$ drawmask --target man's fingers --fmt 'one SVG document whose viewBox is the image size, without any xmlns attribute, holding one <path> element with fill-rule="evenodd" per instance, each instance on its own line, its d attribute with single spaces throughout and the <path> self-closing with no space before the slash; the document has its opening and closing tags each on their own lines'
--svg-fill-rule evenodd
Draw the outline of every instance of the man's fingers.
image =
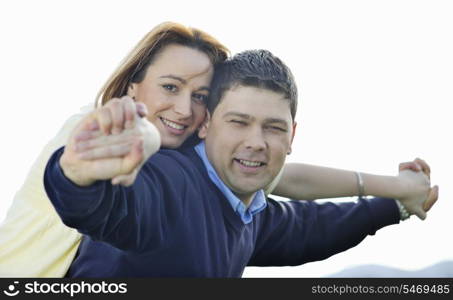
<svg viewBox="0 0 453 300">
<path fill-rule="evenodd" d="M 124 158 L 122 162 L 122 168 L 121 166 L 122 173 L 130 173 L 141 164 L 144 156 L 144 144 L 143 139 L 138 139 L 134 141 L 134 142 L 131 149 L 128 153 Z"/>
<path fill-rule="evenodd" d="M 94 131 L 90 130 L 81 130 L 83 131 L 79 131 L 74 138 L 74 140 L 76 143 L 93 139 L 103 136 L 102 132 L 99 130 Z"/>
<path fill-rule="evenodd" d="M 419 218 L 422 220 L 425 220 L 427 216 L 426 212 L 422 209 L 420 209 L 414 212 L 414 214 Z"/>
<path fill-rule="evenodd" d="M 111 182 L 113 186 L 114 185 L 120 184 L 123 186 L 131 186 L 134 182 L 138 173 L 138 169 L 140 168 L 136 168 L 131 173 L 124 175 L 120 175 L 113 178 Z"/>
<path fill-rule="evenodd" d="M 110 158 L 121 157 L 127 155 L 131 151 L 134 144 L 134 140 L 126 143 L 111 145 L 100 147 L 90 149 L 85 151 L 78 154 L 79 158 L 83 160 L 90 160 Z"/>
<path fill-rule="evenodd" d="M 80 153 L 94 148 L 101 148 L 120 144 L 131 143 L 138 137 L 135 133 L 131 131 L 129 132 L 124 132 L 118 135 L 110 135 L 106 136 L 101 134 L 100 136 L 95 137 L 96 133 L 85 133 L 81 134 L 81 136 L 76 136 L 75 151 Z"/>
<path fill-rule="evenodd" d="M 437 202 L 438 198 L 439 188 L 438 186 L 434 186 L 430 191 L 427 199 L 423 204 L 423 210 L 426 212 L 428 212 L 435 203 Z"/>
</svg>

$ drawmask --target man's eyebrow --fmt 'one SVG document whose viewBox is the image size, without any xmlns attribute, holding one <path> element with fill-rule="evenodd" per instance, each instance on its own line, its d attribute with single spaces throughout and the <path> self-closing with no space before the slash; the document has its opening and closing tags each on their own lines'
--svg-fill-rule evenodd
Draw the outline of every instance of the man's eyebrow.
<svg viewBox="0 0 453 300">
<path fill-rule="evenodd" d="M 288 126 L 288 122 L 286 120 L 278 118 L 266 118 L 265 121 L 267 123 L 278 123 L 283 125 Z"/>
<path fill-rule="evenodd" d="M 210 92 L 210 88 L 206 86 L 203 86 L 199 88 L 198 87 L 197 91 L 205 91 Z"/>
<path fill-rule="evenodd" d="M 223 117 L 227 117 L 232 116 L 238 117 L 249 120 L 254 119 L 254 117 L 248 114 L 243 113 L 241 112 L 231 111 L 224 114 Z M 264 118 L 264 123 L 278 123 L 287 127 L 289 126 L 288 123 L 285 119 L 277 118 L 266 118 L 265 120 Z"/>
<path fill-rule="evenodd" d="M 158 77 L 161 78 L 166 78 L 173 79 L 179 81 L 183 84 L 187 84 L 187 81 L 184 79 L 178 76 L 173 75 L 169 74 L 170 75 L 165 75 Z M 211 89 L 207 86 L 203 86 L 199 88 L 198 87 L 197 91 L 203 91 L 205 90 L 209 92 L 210 90 Z"/>
<path fill-rule="evenodd" d="M 224 117 L 233 116 L 239 117 L 245 119 L 251 119 L 253 118 L 249 115 L 244 113 L 232 111 L 226 113 L 222 116 Z"/>
</svg>

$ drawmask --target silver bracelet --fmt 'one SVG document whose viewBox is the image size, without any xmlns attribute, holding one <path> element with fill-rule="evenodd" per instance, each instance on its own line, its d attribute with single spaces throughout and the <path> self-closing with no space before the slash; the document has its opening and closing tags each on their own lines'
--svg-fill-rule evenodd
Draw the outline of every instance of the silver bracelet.
<svg viewBox="0 0 453 300">
<path fill-rule="evenodd" d="M 355 172 L 357 179 L 358 190 L 358 194 L 359 198 L 361 198 L 365 195 L 364 190 L 364 186 L 363 179 L 360 172 Z"/>
<path fill-rule="evenodd" d="M 410 217 L 410 214 L 401 202 L 397 199 L 395 199 L 397 205 L 399 209 L 400 215 L 400 220 L 404 221 Z"/>
</svg>

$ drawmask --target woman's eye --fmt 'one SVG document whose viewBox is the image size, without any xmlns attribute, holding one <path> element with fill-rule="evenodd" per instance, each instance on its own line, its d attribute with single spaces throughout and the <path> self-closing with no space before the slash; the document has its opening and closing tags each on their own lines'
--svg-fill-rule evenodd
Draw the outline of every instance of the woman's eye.
<svg viewBox="0 0 453 300">
<path fill-rule="evenodd" d="M 172 84 L 165 84 L 161 86 L 166 90 L 170 92 L 176 92 L 177 90 L 177 86 Z"/>
<path fill-rule="evenodd" d="M 203 94 L 193 94 L 192 98 L 197 102 L 199 103 L 206 104 L 208 99 L 208 96 Z"/>
</svg>

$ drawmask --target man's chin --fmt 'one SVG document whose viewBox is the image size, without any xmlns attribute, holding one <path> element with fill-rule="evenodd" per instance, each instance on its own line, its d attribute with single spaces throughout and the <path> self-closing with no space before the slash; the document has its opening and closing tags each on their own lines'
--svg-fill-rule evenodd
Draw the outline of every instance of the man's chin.
<svg viewBox="0 0 453 300">
<path fill-rule="evenodd" d="M 242 183 L 242 184 L 237 186 L 234 188 L 234 192 L 237 194 L 242 194 L 244 195 L 249 194 L 249 195 L 254 193 L 258 191 L 266 188 L 268 186 L 261 183 L 250 184 L 246 184 Z"/>
</svg>

